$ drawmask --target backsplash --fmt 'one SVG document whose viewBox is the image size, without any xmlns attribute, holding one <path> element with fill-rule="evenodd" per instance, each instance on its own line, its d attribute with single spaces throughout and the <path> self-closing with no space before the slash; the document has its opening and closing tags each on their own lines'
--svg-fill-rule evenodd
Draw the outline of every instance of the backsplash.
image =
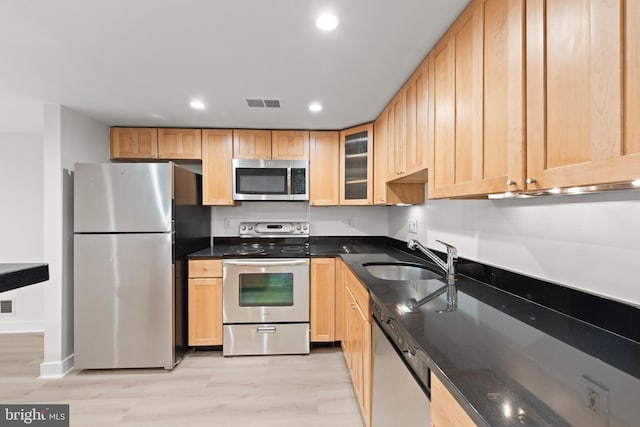
<svg viewBox="0 0 640 427">
<path fill-rule="evenodd" d="M 311 225 L 311 235 L 320 236 L 354 236 L 385 235 L 387 231 L 387 208 L 383 206 L 372 207 L 368 206 L 342 206 L 320 207 L 309 206 L 308 202 L 243 202 L 237 207 L 215 206 L 211 208 L 212 234 L 216 237 L 237 236 L 239 223 L 245 221 L 269 220 L 274 221 L 309 221 Z"/>
</svg>

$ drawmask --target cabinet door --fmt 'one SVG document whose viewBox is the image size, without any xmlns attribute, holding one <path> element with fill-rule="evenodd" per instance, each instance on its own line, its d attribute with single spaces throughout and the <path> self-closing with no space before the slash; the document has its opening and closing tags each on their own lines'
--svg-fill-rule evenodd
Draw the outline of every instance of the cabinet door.
<svg viewBox="0 0 640 427">
<path fill-rule="evenodd" d="M 309 201 L 310 205 L 321 206 L 337 206 L 339 202 L 340 152 L 340 145 L 339 132 L 335 131 L 320 131 L 316 132 L 310 132 L 310 151 L 309 178 L 310 184 Z"/>
<path fill-rule="evenodd" d="M 344 281 L 343 277 L 344 271 L 344 263 L 341 258 L 336 258 L 335 279 L 335 299 L 336 303 L 335 308 L 335 341 L 344 341 Z"/>
<path fill-rule="evenodd" d="M 311 342 L 335 342 L 335 258 L 311 258 L 310 281 L 311 299 L 310 316 Z"/>
<path fill-rule="evenodd" d="M 405 93 L 402 89 L 394 98 L 391 103 L 392 107 L 392 114 L 393 120 L 389 120 L 388 125 L 388 130 L 390 134 L 389 140 L 393 142 L 393 157 L 392 167 L 389 172 L 388 181 L 403 176 L 406 172 L 406 152 L 407 146 L 406 142 L 405 121 Z"/>
<path fill-rule="evenodd" d="M 372 153 L 373 143 L 373 123 L 368 124 L 348 129 L 340 133 L 341 137 L 340 144 L 340 176 L 341 180 L 340 193 L 340 205 L 371 205 L 373 200 L 373 157 Z"/>
<path fill-rule="evenodd" d="M 433 52 L 431 67 L 433 75 L 434 139 L 429 156 L 429 198 L 469 196 L 524 189 L 524 103 L 523 44 L 524 13 L 522 0 L 509 1 L 487 0 L 471 4 L 461 15 Z M 514 184 L 508 188 L 507 183 L 510 179 Z"/>
<path fill-rule="evenodd" d="M 203 177 L 203 205 L 233 205 L 232 192 L 232 173 L 233 143 L 232 130 L 212 129 L 204 129 L 202 132 L 202 141 L 203 153 L 202 157 Z"/>
<path fill-rule="evenodd" d="M 309 160 L 309 131 L 272 131 L 271 140 L 271 158 L 274 159 L 297 160 Z"/>
<path fill-rule="evenodd" d="M 405 134 L 404 143 L 404 163 L 402 167 L 401 175 L 409 175 L 427 168 L 428 132 L 428 118 L 429 110 L 428 105 L 429 83 L 429 76 L 428 57 L 418 68 L 404 86 L 404 130 Z"/>
<path fill-rule="evenodd" d="M 189 300 L 188 319 L 189 337 L 188 344 L 191 346 L 206 345 L 222 345 L 222 278 L 190 278 L 188 282 L 189 290 L 188 302 Z"/>
<path fill-rule="evenodd" d="M 235 129 L 233 132 L 233 158 L 244 159 L 271 159 L 271 131 L 265 130 L 251 130 Z"/>
<path fill-rule="evenodd" d="M 202 131 L 199 129 L 170 129 L 160 128 L 158 131 L 158 158 L 165 159 L 191 159 L 198 160 L 202 159 L 201 140 Z"/>
<path fill-rule="evenodd" d="M 564 1 L 560 0 L 536 0 L 527 2 L 527 174 L 530 183 L 527 188 L 532 190 L 606 183 L 637 179 L 640 168 L 640 143 L 638 137 L 638 34 L 639 13 L 637 1 L 601 0 Z"/>
<path fill-rule="evenodd" d="M 432 427 L 475 427 L 476 425 L 466 413 L 437 377 L 431 372 L 431 409 Z"/>
<path fill-rule="evenodd" d="M 378 205 L 385 205 L 387 202 L 387 183 L 388 165 L 387 161 L 388 157 L 387 152 L 387 110 L 384 110 L 374 124 L 374 148 L 373 152 L 374 156 L 373 181 L 374 181 L 373 190 L 373 204 Z"/>
<path fill-rule="evenodd" d="M 110 143 L 111 159 L 153 159 L 158 157 L 158 146 L 157 142 L 158 134 L 156 128 L 110 128 Z"/>
</svg>

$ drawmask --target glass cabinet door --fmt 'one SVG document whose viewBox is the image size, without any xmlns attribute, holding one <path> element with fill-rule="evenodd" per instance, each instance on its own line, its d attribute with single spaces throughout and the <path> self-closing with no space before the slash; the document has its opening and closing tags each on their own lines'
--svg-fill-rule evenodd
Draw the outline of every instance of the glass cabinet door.
<svg viewBox="0 0 640 427">
<path fill-rule="evenodd" d="M 345 205 L 367 205 L 372 204 L 373 170 L 372 171 L 373 124 L 368 124 L 346 130 L 341 132 L 340 160 L 341 172 L 340 204 Z"/>
</svg>

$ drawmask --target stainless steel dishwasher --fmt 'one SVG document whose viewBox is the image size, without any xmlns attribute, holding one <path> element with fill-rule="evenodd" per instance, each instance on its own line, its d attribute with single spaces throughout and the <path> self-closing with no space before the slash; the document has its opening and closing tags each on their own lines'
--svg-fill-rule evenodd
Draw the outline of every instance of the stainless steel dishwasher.
<svg viewBox="0 0 640 427">
<path fill-rule="evenodd" d="M 411 338 L 396 323 L 395 319 L 383 315 L 381 309 L 372 301 L 372 311 L 374 316 L 373 333 L 372 427 L 386 427 L 395 425 L 405 427 L 423 427 L 431 425 L 431 415 L 429 389 L 429 370 L 426 363 L 426 355 L 416 348 Z"/>
</svg>

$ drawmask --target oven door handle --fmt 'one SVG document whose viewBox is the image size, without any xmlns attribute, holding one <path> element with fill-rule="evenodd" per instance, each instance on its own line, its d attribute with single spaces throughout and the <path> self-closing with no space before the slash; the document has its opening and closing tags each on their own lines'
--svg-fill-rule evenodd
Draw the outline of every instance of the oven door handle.
<svg viewBox="0 0 640 427">
<path fill-rule="evenodd" d="M 297 259 L 293 260 L 284 260 L 280 261 L 276 260 L 271 260 L 267 261 L 261 260 L 224 260 L 224 264 L 228 265 L 247 266 L 263 266 L 267 267 L 272 266 L 288 266 L 305 265 L 309 265 L 309 259 Z"/>
</svg>

